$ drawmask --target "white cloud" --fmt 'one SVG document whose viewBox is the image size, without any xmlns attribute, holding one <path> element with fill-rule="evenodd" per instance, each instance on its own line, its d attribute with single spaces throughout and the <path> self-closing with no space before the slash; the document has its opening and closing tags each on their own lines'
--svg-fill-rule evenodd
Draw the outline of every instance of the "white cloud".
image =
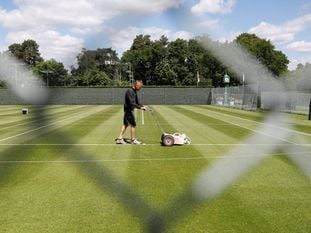
<svg viewBox="0 0 311 233">
<path fill-rule="evenodd" d="M 230 32 L 226 37 L 222 37 L 217 40 L 222 43 L 229 42 L 231 42 L 236 39 L 236 37 L 240 35 L 241 34 L 243 33 L 241 32 Z"/>
<path fill-rule="evenodd" d="M 163 35 L 164 35 L 169 38 L 168 39 L 172 40 L 176 40 L 178 38 L 185 39 L 187 40 L 194 37 L 195 36 L 191 33 L 186 31 L 177 31 L 173 32 L 170 30 L 157 27 L 143 28 L 133 27 L 129 27 L 122 30 L 109 33 L 111 35 L 110 39 L 112 42 L 113 47 L 118 51 L 119 55 L 126 50 L 128 50 L 131 46 L 136 36 L 137 35 L 141 34 L 146 35 L 146 34 L 150 35 L 152 40 L 156 40 L 158 39 Z"/>
<path fill-rule="evenodd" d="M 236 0 L 200 0 L 200 2 L 192 7 L 191 10 L 191 12 L 195 15 L 201 15 L 205 13 L 218 13 L 225 14 L 231 12 L 236 3 Z"/>
<path fill-rule="evenodd" d="M 311 2 L 307 2 L 301 7 L 300 12 L 301 15 L 309 14 L 311 11 Z"/>
<path fill-rule="evenodd" d="M 290 70 L 294 70 L 296 69 L 298 64 L 302 64 L 305 65 L 307 63 L 311 63 L 311 56 L 304 56 L 306 57 L 295 58 L 291 60 L 288 66 L 289 71 Z"/>
<path fill-rule="evenodd" d="M 25 40 L 30 39 L 34 39 L 39 45 L 39 49 L 41 54 L 45 59 L 49 59 L 53 58 L 59 61 L 63 61 L 66 66 L 70 66 L 73 62 L 78 54 L 81 50 L 83 46 L 83 40 L 78 38 L 73 37 L 69 35 L 61 35 L 59 32 L 50 30 L 44 32 L 35 30 L 24 31 L 12 32 L 8 34 L 7 39 L 9 43 L 21 43 Z"/>
<path fill-rule="evenodd" d="M 170 31 L 170 30 L 165 29 L 157 27 L 152 27 L 148 28 L 144 28 L 140 29 L 140 34 L 146 34 L 150 35 L 152 40 L 158 39 L 161 37 L 159 36 L 165 35 L 169 37 Z"/>
<path fill-rule="evenodd" d="M 0 45 L 0 52 L 3 52 L 7 50 L 8 49 L 7 46 Z"/>
<path fill-rule="evenodd" d="M 252 27 L 249 31 L 249 33 L 253 33 L 257 35 L 258 36 L 271 40 L 273 42 L 281 44 L 289 43 L 295 39 L 295 34 L 303 30 L 309 25 L 311 25 L 311 14 L 308 14 L 295 19 L 284 23 L 285 24 L 278 25 L 270 24 L 266 22 L 261 22 L 258 26 Z"/>
<path fill-rule="evenodd" d="M 198 27 L 210 30 L 216 29 L 220 27 L 219 20 L 220 19 L 211 20 L 210 19 L 202 21 L 197 24 Z"/>
<path fill-rule="evenodd" d="M 292 52 L 290 51 L 299 52 L 311 52 L 311 43 L 303 41 L 294 41 L 297 33 L 301 32 L 311 25 L 311 14 L 310 13 L 301 16 L 295 19 L 291 20 L 279 25 L 270 24 L 266 22 L 262 22 L 258 25 L 250 29 L 248 33 L 253 33 L 263 38 L 269 39 L 273 43 L 278 45 L 282 45 L 286 52 Z M 297 64 L 301 63 L 304 64 L 311 61 L 311 56 L 307 57 L 301 55 L 300 58 L 296 58 L 290 55 L 288 55 L 290 62 L 288 68 L 292 70 L 296 69 Z"/>
<path fill-rule="evenodd" d="M 81 27 L 86 26 L 96 26 L 100 25 L 102 21 L 109 19 L 114 16 L 117 12 L 102 11 L 92 4 L 85 0 L 50 1 L 34 0 L 25 1 L 27 0 L 19 0 L 19 8 L 11 11 L 2 11 L 0 15 L 0 22 L 7 28 L 17 30 L 25 28 L 36 28 L 44 26 L 45 27 L 54 27 L 61 25 Z"/>
<path fill-rule="evenodd" d="M 111 7 L 121 11 L 127 11 L 137 12 L 141 14 L 145 14 L 158 13 L 170 8 L 177 8 L 184 1 L 182 0 L 147 0 L 149 1 L 143 0 L 120 0 L 108 1 L 104 1 L 98 0 L 98 2 L 105 2 L 106 6 L 108 2 L 111 3 Z"/>
<path fill-rule="evenodd" d="M 268 22 L 261 22 L 259 25 L 254 27 L 249 30 L 249 33 L 253 33 L 257 35 L 258 36 L 269 39 L 270 40 L 273 42 L 280 43 L 286 43 L 292 41 L 294 38 L 294 32 L 291 28 L 290 30 L 286 28 L 267 23 Z"/>
<path fill-rule="evenodd" d="M 181 39 L 188 40 L 194 37 L 194 34 L 190 32 L 184 31 L 176 31 L 178 32 L 174 32 L 167 38 L 174 40 L 179 39 L 177 38 Z"/>
<path fill-rule="evenodd" d="M 303 52 L 311 52 L 311 42 L 299 41 L 295 41 L 295 42 L 289 44 L 285 47 L 290 51 Z"/>
<path fill-rule="evenodd" d="M 110 35 L 110 39 L 112 42 L 113 47 L 118 50 L 118 52 L 126 50 L 130 47 L 134 38 L 137 34 L 139 32 L 139 28 L 135 27 L 130 27 L 125 29 L 114 33 L 109 33 Z M 119 55 L 121 55 L 120 53 Z"/>
<path fill-rule="evenodd" d="M 155 27 L 145 28 L 131 27 L 129 27 L 122 30 L 115 32 L 108 33 L 111 34 L 110 39 L 112 42 L 113 47 L 118 50 L 119 53 L 130 48 L 135 37 L 140 34 L 146 34 L 150 35 L 152 40 L 157 39 L 161 37 L 161 35 L 168 35 L 171 31 Z"/>
<path fill-rule="evenodd" d="M 106 21 L 125 12 L 133 12 L 143 14 L 143 15 L 157 13 L 173 7 L 178 7 L 182 0 L 151 0 L 147 1 L 143 0 L 92 0 L 94 1 L 86 0 L 47 1 L 45 0 L 16 0 L 15 3 L 17 4 L 18 8 L 12 11 L 0 10 L 0 23 L 6 27 L 15 29 L 29 27 L 37 27 L 40 25 L 56 26 L 57 25 L 66 25 L 72 27 L 97 27 Z"/>
<path fill-rule="evenodd" d="M 69 31 L 74 34 L 77 34 L 81 36 L 86 35 L 90 35 L 98 33 L 104 30 L 104 27 L 103 26 L 100 26 L 96 27 L 74 27 L 70 28 L 70 30 Z"/>
<path fill-rule="evenodd" d="M 7 10 L 0 7 L 0 25 L 9 31 L 6 40 L 8 44 L 18 41 L 20 43 L 24 39 L 33 39 L 38 42 L 43 57 L 47 59 L 52 57 L 61 61 L 66 62 L 70 60 L 74 61 L 77 54 L 83 46 L 83 40 L 71 35 L 87 36 L 102 31 L 106 22 L 114 17 L 128 12 L 140 15 L 145 15 L 158 13 L 170 8 L 177 8 L 184 0 L 112 0 L 75 0 L 57 1 L 35 0 L 13 0 L 17 8 L 13 10 Z M 118 41 L 121 47 L 126 47 L 126 42 L 122 45 L 122 41 Z M 132 34 L 128 35 L 123 34 L 123 38 L 129 37 L 133 38 Z"/>
</svg>

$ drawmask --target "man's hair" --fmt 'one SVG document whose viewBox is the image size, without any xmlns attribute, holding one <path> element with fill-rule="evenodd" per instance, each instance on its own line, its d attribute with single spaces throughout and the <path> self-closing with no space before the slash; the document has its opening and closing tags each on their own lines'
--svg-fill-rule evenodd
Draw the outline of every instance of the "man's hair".
<svg viewBox="0 0 311 233">
<path fill-rule="evenodd" d="M 137 90 L 140 90 L 143 86 L 143 81 L 141 80 L 135 80 L 134 85 L 133 83 L 133 88 Z"/>
</svg>

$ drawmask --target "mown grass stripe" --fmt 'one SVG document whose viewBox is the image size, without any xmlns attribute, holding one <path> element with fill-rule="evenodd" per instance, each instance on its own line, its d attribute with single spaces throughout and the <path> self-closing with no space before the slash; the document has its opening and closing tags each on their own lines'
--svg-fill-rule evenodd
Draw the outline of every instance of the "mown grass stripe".
<svg viewBox="0 0 311 233">
<path fill-rule="evenodd" d="M 162 219 L 172 227 L 166 231 L 175 232 L 255 232 L 259 229 L 263 232 L 309 232 L 310 206 L 310 182 L 296 166 L 284 157 L 284 153 L 269 154 L 265 161 L 216 199 L 199 205 L 193 205 L 187 195 L 191 196 L 192 181 L 202 169 L 221 156 L 226 156 L 228 150 L 247 145 L 250 154 L 255 145 L 239 144 L 239 139 L 234 139 L 234 135 L 229 136 L 236 144 L 205 144 L 201 146 L 197 143 L 187 146 L 161 147 L 159 143 L 160 133 L 149 114 L 145 114 L 145 126 L 137 125 L 137 136 L 154 144 L 153 146 L 116 145 L 109 141 L 118 132 L 122 122 L 122 111 L 119 105 L 101 116 L 100 112 L 91 117 L 61 125 L 46 132 L 46 139 L 55 142 L 57 138 L 68 138 L 68 145 L 15 145 L 1 148 L 0 159 L 0 168 L 1 230 L 5 232 L 44 232 L 48 233 L 61 232 L 143 232 L 140 226 L 153 219 L 155 223 Z M 201 136 L 205 140 L 204 134 L 211 134 L 216 131 L 207 131 L 209 126 L 185 116 L 174 110 L 174 106 L 155 106 L 156 109 L 166 121 L 161 121 L 165 128 L 174 132 L 180 129 L 193 133 L 195 141 Z M 310 156 L 309 147 L 290 145 L 298 150 L 297 156 Z M 214 135 L 215 141 L 220 142 L 227 136 L 221 134 Z M 100 140 L 100 130 L 103 130 L 104 143 L 92 143 Z M 38 142 L 40 138 L 27 138 L 27 143 Z M 196 155 L 191 148 L 203 148 Z M 77 138 L 71 137 L 71 133 L 78 133 Z M 184 124 L 175 120 L 189 120 Z M 94 108 L 86 107 L 85 112 Z M 74 130 L 81 126 L 83 130 Z M 201 114 L 208 114 L 200 109 Z M 43 137 L 41 133 L 34 136 Z M 256 145 L 261 148 L 267 145 Z M 218 149 L 213 153 L 213 147 Z"/>
<path fill-rule="evenodd" d="M 57 128 L 59 123 L 63 124 L 67 121 L 70 120 L 77 118 L 78 121 L 79 117 L 83 117 L 92 114 L 92 112 L 85 112 L 79 113 L 70 111 L 69 117 L 68 114 L 65 118 L 62 113 L 62 118 L 52 122 L 47 121 L 50 119 L 41 119 L 40 123 L 39 125 L 37 121 L 32 127 L 21 132 L 19 132 L 13 135 L 7 136 L 3 138 L 0 139 L 0 142 L 7 141 L 22 136 L 36 132 L 37 132 L 43 129 L 47 129 L 49 130 Z M 46 131 L 42 131 L 41 133 L 46 133 Z M 91 107 L 94 108 L 96 111 L 96 107 Z M 68 122 L 64 124 L 67 124 L 71 123 L 70 122 L 68 123 Z M 35 135 L 38 136 L 39 136 L 39 134 Z"/>
<path fill-rule="evenodd" d="M 59 144 L 53 143 L 18 143 L 20 144 L 15 143 L 11 143 L 5 144 L 1 143 L 0 146 L 83 146 L 97 146 L 101 147 L 110 146 L 122 147 L 127 146 L 157 146 L 161 145 L 160 143 L 152 144 L 133 145 L 129 144 L 122 144 L 122 145 L 114 143 L 71 143 L 73 144 L 65 143 L 57 143 Z M 181 147 L 202 146 L 269 146 L 267 145 L 281 146 L 288 145 L 287 143 L 273 144 L 249 144 L 233 143 L 235 144 L 229 143 L 225 143 L 227 144 L 221 143 L 205 143 L 207 144 L 199 143 L 193 143 L 189 145 L 184 145 L 182 146 L 178 145 L 175 147 Z M 297 144 L 293 146 L 311 146 L 311 144 Z"/>
<path fill-rule="evenodd" d="M 1 124 L 1 126 L 0 131 L 4 131 L 18 126 L 26 125 L 40 122 L 43 120 L 41 119 L 34 119 L 34 117 L 33 112 L 26 116 L 17 116 L 16 120 L 8 123 Z M 59 111 L 54 112 L 56 111 L 51 112 L 49 108 L 46 108 L 45 111 L 45 119 L 53 119 L 56 115 L 59 116 L 59 114 L 66 115 L 71 112 L 73 112 L 79 109 L 85 108 L 85 106 L 75 106 L 71 108 L 64 108 L 64 107 Z"/>
<path fill-rule="evenodd" d="M 223 120 L 220 120 L 228 123 L 230 123 L 235 126 L 246 129 L 247 130 L 254 132 L 257 134 L 260 134 L 266 136 L 270 138 L 274 138 L 279 140 L 282 141 L 286 142 L 290 144 L 296 144 L 296 142 L 283 138 L 276 136 L 272 135 L 274 134 L 269 134 L 256 129 L 251 128 L 244 125 L 242 125 L 238 123 L 234 123 L 233 121 L 225 120 L 221 119 Z M 210 116 L 209 114 L 208 116 Z"/>
<path fill-rule="evenodd" d="M 193 144 L 207 144 L 205 143 L 213 144 L 224 143 L 222 144 L 231 143 L 236 143 L 237 139 L 232 137 L 228 135 L 224 135 L 223 133 L 212 128 L 205 124 L 208 122 L 200 122 L 188 117 L 188 116 L 176 112 L 173 106 L 168 106 L 168 109 L 164 111 L 161 111 L 161 113 L 165 114 L 166 119 L 178 130 L 174 131 L 169 131 L 169 133 L 173 133 L 177 132 L 180 133 L 184 133 L 191 138 Z M 202 148 L 196 148 L 202 152 Z M 170 111 L 167 110 L 170 109 Z"/>
<path fill-rule="evenodd" d="M 174 197 L 184 195 L 188 188 L 187 184 L 192 181 L 192 177 L 198 173 L 201 169 L 209 164 L 210 160 L 209 159 L 187 160 L 195 163 L 185 169 L 179 170 L 180 169 L 177 164 L 176 170 L 172 169 L 173 164 L 168 163 L 158 164 L 151 160 L 156 156 L 164 159 L 169 158 L 179 158 L 184 157 L 187 155 L 191 155 L 191 157 L 204 157 L 196 147 L 186 146 L 161 147 L 159 143 L 161 135 L 162 133 L 156 124 L 148 125 L 148 122 L 155 122 L 154 116 L 161 125 L 165 123 L 166 127 L 165 130 L 173 132 L 177 131 L 174 125 L 167 121 L 167 117 L 170 113 L 170 111 L 159 111 L 156 109 L 160 106 L 152 106 L 153 110 L 153 114 L 145 114 L 145 125 L 140 127 L 141 131 L 144 127 L 148 127 L 142 132 L 145 135 L 149 135 L 148 140 L 158 143 L 154 146 L 133 146 L 128 148 L 131 150 L 130 158 L 132 160 L 128 162 L 128 180 L 140 193 L 144 193 L 147 200 L 155 206 L 163 206 L 163 201 L 159 202 L 157 195 L 154 194 L 154 187 L 163 187 L 157 190 L 157 194 L 163 197 L 165 197 L 164 200 L 168 201 Z M 148 173 L 145 168 L 136 163 L 134 159 L 152 159 L 148 161 Z M 170 183 L 164 183 L 160 181 L 163 179 L 169 179 Z M 183 164 L 179 164 L 179 166 L 187 166 L 187 163 Z M 187 205 L 192 203 L 184 203 Z"/>
<path fill-rule="evenodd" d="M 271 126 L 271 127 L 283 130 L 289 131 L 294 133 L 301 134 L 307 136 L 311 136 L 311 133 L 302 132 L 297 130 L 294 130 L 292 129 L 279 126 L 277 126 L 263 122 L 264 118 L 260 121 L 252 120 L 245 118 L 244 119 L 245 114 L 241 114 L 239 117 L 237 113 L 236 112 L 235 116 L 231 116 L 229 111 L 223 111 L 229 113 L 222 113 L 222 111 L 218 111 L 214 108 L 211 108 L 214 110 L 211 110 L 208 108 L 203 107 L 203 109 L 213 112 L 217 114 L 225 116 L 231 118 L 235 118 L 259 124 L 263 124 Z M 202 108 L 202 106 L 196 106 L 193 108 Z M 311 129 L 311 125 L 309 128 Z M 214 111 L 215 110 L 217 111 Z M 304 128 L 305 130 L 305 127 Z"/>
<path fill-rule="evenodd" d="M 1 160 L 30 160 L 34 157 L 40 158 L 44 158 L 52 160 L 63 158 L 65 154 L 67 158 L 71 156 L 73 157 L 84 153 L 81 149 L 73 146 L 67 147 L 62 147 L 60 151 L 58 147 L 44 147 L 39 150 L 38 151 L 38 147 L 34 146 L 25 148 L 26 147 L 19 147 L 11 146 L 1 152 L 0 157 Z M 95 114 L 99 111 L 111 110 L 115 106 L 88 106 L 88 111 L 83 112 L 75 115 L 70 114 L 70 117 L 63 119 L 59 121 L 55 121 L 51 123 L 48 120 L 45 125 L 39 127 L 45 127 L 48 129 L 44 132 L 40 132 L 37 134 L 33 134 L 34 140 L 30 137 L 24 138 L 26 143 L 42 138 L 42 134 L 45 135 L 50 142 L 55 142 L 65 140 L 70 144 L 74 144 L 71 136 L 64 131 L 63 130 L 59 130 L 52 134 L 50 132 L 56 129 L 53 125 L 63 121 L 69 120 L 68 124 L 73 123 L 72 119 L 76 117 L 78 121 L 82 117 L 86 117 L 90 115 Z M 45 169 L 45 167 L 41 167 L 37 169 L 30 168 L 25 171 L 25 169 L 16 164 L 16 166 L 4 167 L 0 170 L 0 184 L 6 183 L 18 176 L 19 172 L 25 172 L 25 176 L 19 178 L 19 182 L 25 182 L 35 176 L 39 172 Z M 105 120 L 108 120 L 111 116 L 111 114 L 107 115 Z M 39 128 L 35 128 L 31 130 L 39 130 Z M 88 159 L 92 159 L 91 155 Z M 80 125 L 76 125 L 77 128 Z M 31 134 L 32 132 L 26 132 Z M 85 154 L 84 158 L 87 156 Z"/>
<path fill-rule="evenodd" d="M 42 137 L 34 140 L 38 142 L 42 141 L 46 141 L 51 142 L 51 138 L 54 139 L 53 141 L 61 143 L 61 142 L 65 143 L 69 141 L 84 141 L 84 137 L 94 130 L 99 127 L 106 122 L 113 116 L 116 114 L 117 110 L 116 106 L 94 106 L 96 110 L 95 112 L 63 126 L 61 129 L 67 136 L 67 138 L 56 138 L 54 135 L 58 133 L 52 131 Z M 96 137 L 90 140 L 96 141 L 101 139 Z"/>
<path fill-rule="evenodd" d="M 258 122 L 262 122 L 264 119 L 266 115 L 266 113 L 262 112 L 258 112 L 243 110 L 234 109 L 208 105 L 198 105 L 200 106 L 196 106 L 196 107 L 204 109 L 209 109 L 207 110 L 223 113 L 232 116 L 242 117 L 242 118 Z"/>
<path fill-rule="evenodd" d="M 171 161 L 194 160 L 199 160 L 203 159 L 206 160 L 210 158 L 228 158 L 232 156 L 228 155 L 220 155 L 214 156 L 210 155 L 206 155 L 204 156 L 183 157 L 179 157 L 153 158 L 136 158 L 108 159 L 102 159 L 80 160 L 79 159 L 73 160 L 23 160 L 25 161 L 17 160 L 0 160 L 0 164 L 13 164 L 20 163 L 29 164 L 33 163 L 33 164 L 56 163 L 85 163 L 118 162 L 138 162 L 161 161 Z M 282 156 L 286 156 L 289 154 L 287 153 L 273 153 L 269 154 L 257 154 L 253 155 L 249 154 L 245 155 L 238 155 L 234 156 L 235 159 L 251 157 L 265 157 Z M 310 151 L 302 151 L 300 152 L 296 152 L 290 155 L 310 155 L 311 153 Z M 124 157 L 123 154 L 122 157 Z"/>
<path fill-rule="evenodd" d="M 233 137 L 237 139 L 241 139 L 249 135 L 250 134 L 250 130 L 231 123 L 232 122 L 228 122 L 215 118 L 217 117 L 206 115 L 200 112 L 196 112 L 195 110 L 190 110 L 185 108 L 181 106 L 176 106 L 175 105 L 174 110 L 183 115 L 184 115 L 197 122 L 199 122 L 204 125 L 209 123 L 208 127 L 220 132 L 225 135 L 231 137 Z M 231 124 L 225 127 L 220 126 L 217 124 L 222 124 L 227 123 Z"/>
</svg>

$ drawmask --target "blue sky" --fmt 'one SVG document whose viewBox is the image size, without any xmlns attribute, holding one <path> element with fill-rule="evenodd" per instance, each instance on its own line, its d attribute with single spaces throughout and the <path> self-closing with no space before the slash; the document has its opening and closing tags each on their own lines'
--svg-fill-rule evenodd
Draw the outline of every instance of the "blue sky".
<svg viewBox="0 0 311 233">
<path fill-rule="evenodd" d="M 270 40 L 276 48 L 286 54 L 290 62 L 289 68 L 294 69 L 298 63 L 311 62 L 311 0 L 262 0 L 258 1 L 242 0 L 113 0 L 75 0 L 57 1 L 35 0 L 0 0 L 0 50 L 6 50 L 8 45 L 21 42 L 26 39 L 33 39 L 38 42 L 42 56 L 46 59 L 54 58 L 65 63 L 68 67 L 75 63 L 75 58 L 82 48 L 93 49 L 97 48 L 112 47 L 121 56 L 124 51 L 128 49 L 137 34 L 150 34 L 153 39 L 157 39 L 164 34 L 171 40 L 178 38 L 188 39 L 203 34 L 209 34 L 214 40 L 225 41 L 231 41 L 244 32 L 254 33 L 260 37 Z"/>
</svg>

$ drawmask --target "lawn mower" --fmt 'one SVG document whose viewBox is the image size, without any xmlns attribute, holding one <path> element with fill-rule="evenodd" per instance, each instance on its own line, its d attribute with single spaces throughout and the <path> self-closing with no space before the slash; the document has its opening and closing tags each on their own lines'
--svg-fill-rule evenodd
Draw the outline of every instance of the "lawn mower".
<svg viewBox="0 0 311 233">
<path fill-rule="evenodd" d="M 185 135 L 187 134 L 181 133 L 177 133 L 171 134 L 167 133 L 163 133 L 161 137 L 161 144 L 164 146 L 182 145 L 184 145 L 191 144 L 191 140 L 190 138 Z"/>
<path fill-rule="evenodd" d="M 177 133 L 171 134 L 164 131 L 158 120 L 154 114 L 154 110 L 150 108 L 148 110 L 151 114 L 157 125 L 160 129 L 162 133 L 161 138 L 161 145 L 164 146 L 183 145 L 187 145 L 191 144 L 191 139 L 188 137 L 187 137 L 185 133 Z"/>
</svg>

